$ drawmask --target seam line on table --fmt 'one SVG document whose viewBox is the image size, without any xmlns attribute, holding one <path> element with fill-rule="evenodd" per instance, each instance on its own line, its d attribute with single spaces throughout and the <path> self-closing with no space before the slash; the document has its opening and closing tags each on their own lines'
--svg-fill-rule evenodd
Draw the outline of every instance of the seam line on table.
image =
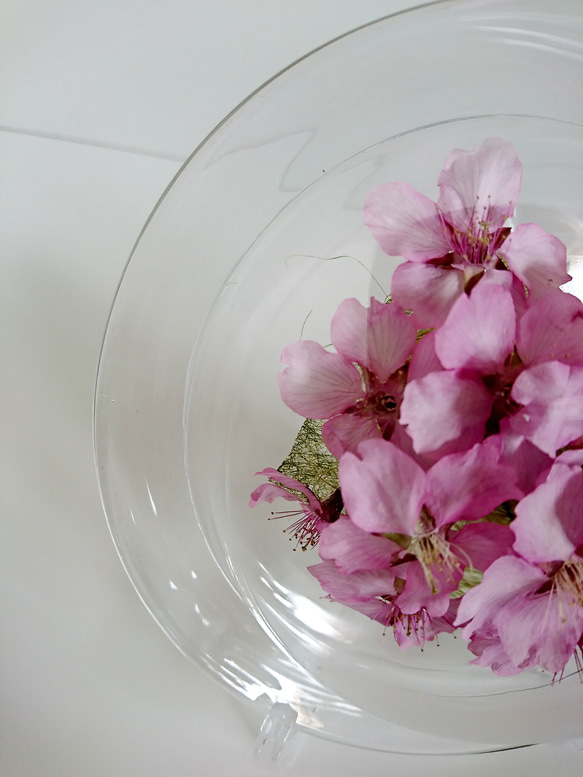
<svg viewBox="0 0 583 777">
<path fill-rule="evenodd" d="M 165 160 L 183 163 L 188 155 L 183 155 L 160 152 L 148 149 L 142 149 L 104 141 L 100 141 L 78 137 L 55 133 L 46 132 L 24 128 L 13 127 L 0 124 L 0 132 L 3 132 L 47 139 L 112 150 Z"/>
</svg>

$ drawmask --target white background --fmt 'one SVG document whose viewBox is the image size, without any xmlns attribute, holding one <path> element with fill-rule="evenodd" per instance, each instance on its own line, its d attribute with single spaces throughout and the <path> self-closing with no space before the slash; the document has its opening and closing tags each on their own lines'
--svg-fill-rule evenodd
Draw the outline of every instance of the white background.
<svg viewBox="0 0 583 777">
<path fill-rule="evenodd" d="M 0 288 L 2 425 L 1 597 L 0 777 L 181 777 L 189 775 L 254 775 L 264 773 L 252 754 L 260 720 L 250 704 L 231 695 L 178 653 L 147 614 L 121 568 L 102 513 L 94 471 L 91 432 L 92 392 L 100 343 L 115 289 L 134 241 L 155 202 L 188 155 L 225 114 L 270 76 L 319 44 L 360 24 L 414 4 L 401 0 L 81 0 L 0 0 Z M 451 775 L 580 775 L 575 745 L 558 745 L 491 756 L 438 758 L 405 757 L 354 750 L 299 733 L 275 772 L 297 775 Z"/>
</svg>

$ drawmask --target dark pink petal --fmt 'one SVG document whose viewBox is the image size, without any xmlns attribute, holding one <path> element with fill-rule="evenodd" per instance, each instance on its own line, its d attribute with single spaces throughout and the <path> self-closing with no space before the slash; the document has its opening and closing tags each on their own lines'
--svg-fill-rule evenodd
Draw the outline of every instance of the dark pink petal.
<svg viewBox="0 0 583 777">
<path fill-rule="evenodd" d="M 363 396 L 361 377 L 355 366 L 338 354 L 326 351 L 321 345 L 312 341 L 302 341 L 285 348 L 282 354 L 282 361 L 288 365 L 277 377 L 282 398 L 286 405 L 299 414 L 307 418 L 325 419 L 342 412 Z"/>
<path fill-rule="evenodd" d="M 514 467 L 517 474 L 517 485 L 524 494 L 530 493 L 535 488 L 541 475 L 549 470 L 552 464 L 552 459 L 521 435 L 512 431 L 510 425 L 511 419 L 503 419 L 501 423 L 501 432 L 499 436 L 502 446 L 502 456 L 501 461 Z"/>
<path fill-rule="evenodd" d="M 340 461 L 339 478 L 345 507 L 352 521 L 363 530 L 370 532 L 413 534 L 421 508 L 425 481 L 425 474 L 418 464 L 391 443 L 383 440 L 369 440 L 360 444 L 357 456 L 347 452 Z"/>
<path fill-rule="evenodd" d="M 510 419 L 510 427 L 515 433 L 523 435 L 541 450 L 553 458 L 559 449 L 583 435 L 583 368 L 575 367 L 559 362 L 544 362 L 522 372 L 515 381 L 512 391 L 512 398 L 524 407 Z"/>
<path fill-rule="evenodd" d="M 324 560 L 334 560 L 338 569 L 344 574 L 360 570 L 388 568 L 397 554 L 401 552 L 402 548 L 391 540 L 381 536 L 371 534 L 358 528 L 347 516 L 343 516 L 336 521 L 325 525 L 321 531 L 318 548 L 320 557 Z"/>
<path fill-rule="evenodd" d="M 436 352 L 442 364 L 449 369 L 469 369 L 485 375 L 495 374 L 500 371 L 506 358 L 510 355 L 514 347 L 516 321 L 514 305 L 510 292 L 495 284 L 480 282 L 472 291 L 470 296 L 463 294 L 454 303 L 445 322 L 436 332 Z"/>
<path fill-rule="evenodd" d="M 522 166 L 511 143 L 501 139 L 489 138 L 477 149 L 470 151 L 456 149 L 450 154 L 438 179 L 440 190 L 438 205 L 440 209 L 456 228 L 465 233 L 470 222 L 474 224 L 476 233 L 481 233 L 480 222 L 485 222 L 491 227 L 501 227 L 507 218 L 513 214 L 520 191 L 522 175 Z"/>
<path fill-rule="evenodd" d="M 485 442 L 474 445 L 469 451 L 449 455 L 440 459 L 427 473 L 425 502 L 435 520 L 437 527 L 450 524 L 460 520 L 477 520 L 486 516 L 501 503 L 509 499 L 518 499 L 523 495 L 516 485 L 516 473 L 512 466 L 500 462 L 501 451 L 499 442 L 494 438 L 490 438 Z"/>
<path fill-rule="evenodd" d="M 359 444 L 364 440 L 381 438 L 381 433 L 378 424 L 374 418 L 363 417 L 353 414 L 342 414 L 334 417 L 325 423 L 322 428 L 322 437 L 325 444 L 334 457 L 338 459 L 346 452 L 356 452 Z"/>
<path fill-rule="evenodd" d="M 408 381 L 419 379 L 430 373 L 435 372 L 442 371 L 443 367 L 437 356 L 435 349 L 435 330 L 424 335 L 417 344 L 410 362 L 407 377 Z"/>
<path fill-rule="evenodd" d="M 486 423 L 491 411 L 492 398 L 481 382 L 462 378 L 452 371 L 444 371 L 430 374 L 419 380 L 415 380 L 407 384 L 400 410 L 400 422 L 405 425 L 417 453 L 445 454 L 469 449 L 483 438 Z"/>
<path fill-rule="evenodd" d="M 405 262 L 397 267 L 393 275 L 391 283 L 391 294 L 394 302 L 403 308 L 414 311 L 418 328 L 430 328 L 442 324 L 456 299 L 464 292 L 464 273 L 459 269 L 449 266 L 436 266 L 432 264 L 420 264 L 412 262 Z"/>
<path fill-rule="evenodd" d="M 384 304 L 371 297 L 370 307 L 366 309 L 355 299 L 347 299 L 341 303 L 332 321 L 331 328 L 331 336 L 332 342 L 337 351 L 349 360 L 366 367 L 375 374 L 381 383 L 386 383 L 392 373 L 404 365 L 415 346 L 417 330 L 413 317 L 404 313 L 402 309 L 394 303 Z"/>
<path fill-rule="evenodd" d="M 583 522 L 581 518 L 581 507 L 583 503 L 583 470 L 579 467 L 570 467 L 560 464 L 555 466 L 546 481 L 519 502 L 516 508 L 516 517 L 511 526 L 516 537 L 514 550 L 530 562 L 538 563 L 568 560 L 583 541 Z"/>
<path fill-rule="evenodd" d="M 404 613 L 411 614 L 426 610 L 433 618 L 442 616 L 447 612 L 449 605 L 449 595 L 458 588 L 462 573 L 455 577 L 448 575 L 436 565 L 431 571 L 433 583 L 436 590 L 432 588 L 420 563 L 412 562 L 407 566 L 406 583 L 403 591 L 395 598 L 395 602 Z"/>
<path fill-rule="evenodd" d="M 384 252 L 391 256 L 401 256 L 411 261 L 423 262 L 429 259 L 440 257 L 450 250 L 448 240 L 440 218 L 436 204 L 406 183 L 389 183 L 377 187 L 368 193 L 365 202 L 363 219 Z"/>
<path fill-rule="evenodd" d="M 511 269 L 529 289 L 532 299 L 539 298 L 551 290 L 555 290 L 571 279 L 566 266 L 566 247 L 558 238 L 545 232 L 541 227 L 535 224 L 524 224 L 517 227 L 505 241 L 499 251 L 506 261 Z"/>
<path fill-rule="evenodd" d="M 386 596 L 394 594 L 394 588 L 395 572 L 385 569 L 363 570 L 347 574 L 341 573 L 332 560 L 328 560 L 308 567 L 308 571 L 319 581 L 323 589 L 335 599 L 344 603 L 366 601 L 378 596 Z"/>
<path fill-rule="evenodd" d="M 497 558 L 512 553 L 512 547 L 514 540 L 514 535 L 509 526 L 482 521 L 467 524 L 456 534 L 451 539 L 451 544 L 459 557 L 465 560 L 467 565 L 484 572 Z"/>
<path fill-rule="evenodd" d="M 321 507 L 320 501 L 316 498 L 309 488 L 300 482 L 284 475 L 274 468 L 267 468 L 254 474 L 267 477 L 282 484 L 282 487 L 274 483 L 266 483 L 259 486 L 252 492 L 250 500 L 250 507 L 254 507 L 257 503 L 262 502 L 272 503 L 276 498 L 282 498 L 288 501 L 298 501 L 302 504 L 301 500 L 295 495 L 286 490 L 286 488 L 302 493 L 306 496 L 309 507 L 315 511 L 319 511 Z"/>
<path fill-rule="evenodd" d="M 561 291 L 552 291 L 532 303 L 519 322 L 516 342 L 519 355 L 526 366 L 531 366 L 547 361 L 559 361 L 583 366 L 583 304 L 571 294 Z"/>
</svg>

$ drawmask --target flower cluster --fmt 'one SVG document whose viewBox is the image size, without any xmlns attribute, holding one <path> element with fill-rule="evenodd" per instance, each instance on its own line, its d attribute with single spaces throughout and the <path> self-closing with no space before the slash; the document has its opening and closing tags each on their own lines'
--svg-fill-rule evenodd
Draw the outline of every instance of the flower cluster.
<svg viewBox="0 0 583 777">
<path fill-rule="evenodd" d="M 289 528 L 303 549 L 316 545 L 321 561 L 308 567 L 329 597 L 391 627 L 399 646 L 421 645 L 440 632 L 461 628 L 476 663 L 508 676 L 538 665 L 556 675 L 583 646 L 583 303 L 559 288 L 567 280 L 565 246 L 534 223 L 509 227 L 521 186 L 522 167 L 510 142 L 490 138 L 474 151 L 453 150 L 440 175 L 437 204 L 404 183 L 387 183 L 367 196 L 363 218 L 384 252 L 406 259 L 394 272 L 389 303 L 371 299 L 368 309 L 351 298 L 341 303 L 331 323 L 332 351 L 308 340 L 286 347 L 278 383 L 284 403 L 305 419 L 316 419 L 318 440 L 328 456 L 326 487 L 306 469 L 263 469 L 268 481 L 253 491 L 251 505 L 281 497 L 297 504 L 296 522 Z"/>
</svg>

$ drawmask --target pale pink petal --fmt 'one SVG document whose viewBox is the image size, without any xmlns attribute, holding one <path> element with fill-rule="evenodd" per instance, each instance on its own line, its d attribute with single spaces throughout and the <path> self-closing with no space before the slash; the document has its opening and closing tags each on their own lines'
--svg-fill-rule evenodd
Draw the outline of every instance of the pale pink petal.
<svg viewBox="0 0 583 777">
<path fill-rule="evenodd" d="M 519 669 L 514 665 L 501 645 L 500 638 L 497 631 L 494 630 L 490 631 L 485 631 L 474 634 L 468 644 L 468 648 L 477 658 L 470 663 L 483 667 L 491 667 L 492 671 L 498 675 L 503 676 L 512 676 L 522 672 L 525 669 Z"/>
<path fill-rule="evenodd" d="M 318 548 L 320 557 L 324 560 L 334 560 L 337 567 L 343 574 L 365 569 L 375 569 L 388 568 L 397 554 L 401 552 L 402 548 L 392 541 L 384 537 L 371 534 L 359 528 L 347 517 L 343 516 L 333 523 L 327 524 L 323 527 L 320 536 Z"/>
<path fill-rule="evenodd" d="M 308 571 L 319 581 L 323 589 L 335 599 L 344 603 L 366 601 L 378 596 L 394 594 L 394 585 L 395 575 L 394 571 L 384 569 L 362 570 L 347 574 L 342 574 L 333 561 L 328 560 L 308 567 Z"/>
<path fill-rule="evenodd" d="M 435 330 L 424 335 L 417 344 L 410 362 L 407 377 L 408 381 L 419 379 L 430 373 L 444 370 L 443 366 L 439 360 L 435 351 Z"/>
<path fill-rule="evenodd" d="M 353 522 L 365 531 L 381 533 L 398 533 L 411 535 L 414 531 L 421 508 L 425 479 L 425 474 L 418 464 L 391 443 L 383 440 L 369 440 L 360 444 L 357 455 L 346 453 L 339 462 L 339 479 L 346 509 Z"/>
<path fill-rule="evenodd" d="M 282 361 L 288 365 L 277 377 L 282 398 L 286 405 L 299 414 L 307 418 L 325 419 L 342 412 L 364 395 L 360 374 L 355 366 L 338 354 L 326 351 L 321 345 L 312 341 L 302 341 L 285 348 L 282 354 Z"/>
<path fill-rule="evenodd" d="M 572 368 L 567 364 L 556 361 L 548 361 L 525 370 L 516 378 L 512 390 L 512 398 L 520 404 L 527 405 L 534 401 L 549 402 L 561 398 L 567 391 Z M 580 386 L 583 390 L 583 380 Z M 583 377 L 583 370 L 579 371 Z"/>
<path fill-rule="evenodd" d="M 501 370 L 505 360 L 513 352 L 516 323 L 514 304 L 510 292 L 496 284 L 478 283 L 469 296 L 465 294 L 460 296 L 453 305 L 444 324 L 436 331 L 436 352 L 442 364 L 449 369 L 469 369 L 485 375 L 495 374 Z"/>
<path fill-rule="evenodd" d="M 384 304 L 371 297 L 370 306 L 367 310 L 355 299 L 348 299 L 341 303 L 332 321 L 331 328 L 331 336 L 332 342 L 337 351 L 349 360 L 366 367 L 375 374 L 381 383 L 386 383 L 392 373 L 402 367 L 411 354 L 415 345 L 417 330 L 413 317 L 406 314 L 396 303 Z"/>
<path fill-rule="evenodd" d="M 571 294 L 561 291 L 552 291 L 532 303 L 519 322 L 516 341 L 518 352 L 524 364 L 528 366 L 554 360 L 583 366 L 583 304 Z"/>
<path fill-rule="evenodd" d="M 429 259 L 441 257 L 450 250 L 449 243 L 438 212 L 436 204 L 406 183 L 388 183 L 377 187 L 368 193 L 365 202 L 363 219 L 384 252 L 391 256 L 401 256 L 411 261 L 423 262 Z"/>
<path fill-rule="evenodd" d="M 485 424 L 491 412 L 492 398 L 481 382 L 462 378 L 452 371 L 445 371 L 430 374 L 419 380 L 415 380 L 407 384 L 400 410 L 400 422 L 406 426 L 408 434 L 412 438 L 415 451 L 419 453 L 439 453 L 443 455 L 468 449 L 483 438 L 485 431 Z"/>
<path fill-rule="evenodd" d="M 457 605 L 457 600 L 450 600 L 447 612 L 438 617 L 432 617 L 424 610 L 410 614 L 401 613 L 397 606 L 392 616 L 392 624 L 395 639 L 400 648 L 407 648 L 412 646 L 423 647 L 424 642 L 433 640 L 437 634 L 442 632 L 451 633 L 456 629 L 452 626 L 454 609 Z"/>
<path fill-rule="evenodd" d="M 573 654 L 583 631 L 583 608 L 572 598 L 559 594 L 533 595 L 537 592 L 533 585 L 530 596 L 516 596 L 507 601 L 497 615 L 495 620 L 502 646 L 514 664 L 522 669 L 537 665 L 553 673 L 558 673 L 563 669 Z"/>
<path fill-rule="evenodd" d="M 511 294 L 514 305 L 516 316 L 517 322 L 526 311 L 527 307 L 527 294 L 524 285 L 515 274 L 506 269 L 495 269 L 491 266 L 487 266 L 481 279 L 480 284 L 491 284 L 500 286 L 508 290 Z"/>
<path fill-rule="evenodd" d="M 365 615 L 371 619 L 380 623 L 386 627 L 390 624 L 396 608 L 391 602 L 377 598 L 372 598 L 366 601 L 352 602 L 339 602 L 339 603 Z M 419 643 L 411 643 L 419 646 Z"/>
<path fill-rule="evenodd" d="M 510 268 L 528 288 L 533 300 L 539 297 L 567 282 L 571 279 L 566 269 L 566 247 L 558 238 L 545 232 L 541 227 L 535 224 L 524 224 L 517 227 L 504 242 L 498 253 L 504 257 Z"/>
<path fill-rule="evenodd" d="M 464 292 L 464 273 L 459 269 L 449 266 L 405 262 L 397 267 L 393 275 L 391 285 L 391 294 L 394 302 L 404 309 L 413 310 L 418 328 L 432 328 L 442 324 L 456 299 Z"/>
<path fill-rule="evenodd" d="M 549 579 L 540 569 L 515 555 L 505 555 L 494 561 L 485 572 L 481 583 L 463 595 L 455 624 L 463 627 L 462 636 L 467 641 L 473 634 L 494 629 L 496 617 L 502 607 L 515 598 L 522 599 L 542 586 Z"/>
<path fill-rule="evenodd" d="M 459 520 L 477 520 L 486 516 L 495 508 L 508 499 L 518 499 L 523 495 L 515 484 L 516 476 L 514 468 L 507 464 L 500 463 L 500 446 L 496 438 L 490 438 L 484 443 L 476 444 L 468 451 L 445 456 L 438 461 L 427 473 L 425 502 L 435 520 L 437 526 L 451 524 Z"/>
<path fill-rule="evenodd" d="M 541 450 L 553 458 L 559 449 L 583 435 L 583 367 L 570 367 L 566 364 L 558 362 L 544 362 L 522 372 L 515 381 L 512 391 L 512 398 L 524 407 L 510 419 L 510 427 L 515 433 L 523 435 Z"/>
<path fill-rule="evenodd" d="M 335 458 L 340 459 L 343 454 L 349 451 L 355 453 L 359 445 L 363 440 L 374 439 L 380 439 L 382 435 L 377 422 L 374 418 L 363 417 L 353 414 L 346 413 L 338 415 L 327 421 L 322 428 L 322 438 L 324 443 Z"/>
<path fill-rule="evenodd" d="M 514 535 L 509 526 L 481 521 L 467 524 L 456 534 L 451 538 L 451 544 L 460 558 L 466 560 L 466 564 L 478 570 L 485 571 L 497 558 L 512 553 L 512 547 L 514 540 Z"/>
<path fill-rule="evenodd" d="M 522 174 L 522 166 L 511 143 L 497 138 L 487 138 L 481 146 L 472 151 L 457 149 L 451 152 L 439 177 L 438 182 L 440 193 L 438 204 L 440 209 L 459 231 L 466 232 L 468 223 L 474 222 L 476 232 L 481 232 L 480 222 L 485 222 L 493 228 L 501 227 L 514 210 L 520 193 Z"/>
<path fill-rule="evenodd" d="M 565 451 L 557 458 L 557 462 L 563 463 L 567 465 L 574 465 L 583 467 L 583 448 L 577 448 L 575 449 L 570 449 Z"/>
<path fill-rule="evenodd" d="M 583 542 L 583 522 L 581 518 L 581 506 L 583 502 L 583 470 L 579 467 L 571 467 L 560 465 L 553 468 L 552 475 L 516 505 L 516 517 L 512 524 L 512 529 L 516 537 L 514 548 L 522 557 L 534 563 L 554 562 L 569 559 L 576 550 Z"/>
<path fill-rule="evenodd" d="M 314 495 L 309 488 L 300 482 L 284 475 L 274 468 L 267 468 L 254 474 L 264 476 L 281 483 L 281 486 L 271 482 L 266 483 L 259 486 L 252 492 L 250 500 L 250 506 L 254 507 L 257 503 L 262 502 L 272 503 L 276 498 L 282 498 L 288 501 L 300 501 L 297 496 L 286 490 L 286 488 L 302 493 L 306 496 L 308 504 L 312 510 L 317 511 L 320 509 L 321 505 L 319 501 Z"/>
</svg>

